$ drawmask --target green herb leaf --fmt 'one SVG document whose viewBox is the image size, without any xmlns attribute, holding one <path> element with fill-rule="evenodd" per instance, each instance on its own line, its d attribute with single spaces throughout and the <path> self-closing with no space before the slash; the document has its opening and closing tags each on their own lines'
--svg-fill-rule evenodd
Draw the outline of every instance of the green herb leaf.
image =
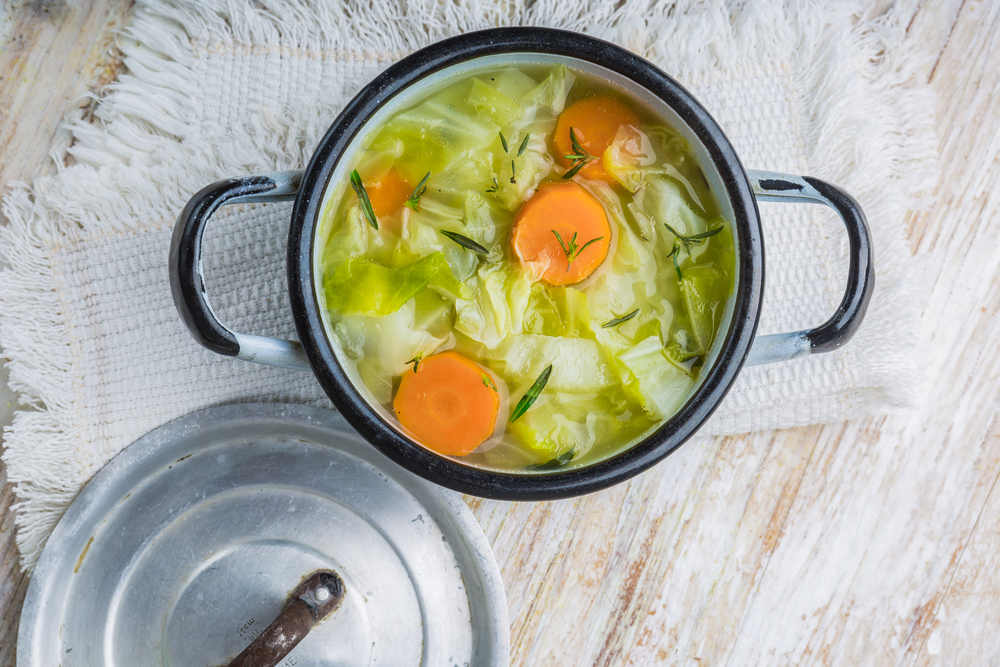
<svg viewBox="0 0 1000 667">
<path fill-rule="evenodd" d="M 545 463 L 531 465 L 527 467 L 527 469 L 536 471 L 553 470 L 561 468 L 571 461 L 576 455 L 576 449 L 571 449 L 561 454 Z"/>
<path fill-rule="evenodd" d="M 569 179 L 576 175 L 580 170 L 590 162 L 599 158 L 588 153 L 580 144 L 577 138 L 573 127 L 569 127 L 569 131 L 572 147 L 575 153 L 570 155 L 564 155 L 565 158 L 573 161 L 571 167 L 562 177 L 562 179 Z"/>
<path fill-rule="evenodd" d="M 507 141 L 502 132 L 500 132 L 499 135 L 504 152 L 509 152 Z"/>
<path fill-rule="evenodd" d="M 536 400 L 546 385 L 552 372 L 553 367 L 550 363 L 543 371 L 533 384 L 519 401 L 516 406 L 509 419 L 511 424 L 526 413 Z"/>
<path fill-rule="evenodd" d="M 480 254 L 488 254 L 489 252 L 486 248 L 472 240 L 460 234 L 446 230 L 439 230 L 440 233 L 461 246 Z"/>
<path fill-rule="evenodd" d="M 404 204 L 406 206 L 419 213 L 419 200 L 426 191 L 426 184 L 432 172 L 428 172 L 418 184 L 409 198 Z"/>
<path fill-rule="evenodd" d="M 565 243 L 559 233 L 553 229 L 552 232 L 556 237 L 567 258 L 567 272 L 573 261 L 591 244 L 604 238 L 603 236 L 592 239 L 585 243 L 582 247 L 578 247 L 576 242 L 577 234 L 575 231 L 568 245 Z"/>
<path fill-rule="evenodd" d="M 692 236 L 687 239 L 689 241 L 694 241 L 703 240 L 715 235 L 722 231 L 723 227 L 721 226 L 714 229 Z"/>
<path fill-rule="evenodd" d="M 498 389 L 490 376 L 485 373 L 481 373 L 482 380 L 484 385 L 493 389 L 493 391 L 498 393 Z"/>
<path fill-rule="evenodd" d="M 377 219 L 365 188 L 358 171 L 355 169 L 350 174 L 351 185 L 358 197 L 362 211 L 371 226 L 378 231 L 379 228 Z"/>
<path fill-rule="evenodd" d="M 524 137 L 524 138 L 519 148 L 517 153 L 517 157 L 521 157 L 525 151 L 527 147 L 530 137 L 530 133 Z"/>
<path fill-rule="evenodd" d="M 569 179 L 576 175 L 587 163 L 587 161 L 579 161 L 568 171 L 564 175 L 563 173 L 562 179 Z"/>
<path fill-rule="evenodd" d="M 493 181 L 493 185 L 489 188 L 487 188 L 486 192 L 489 193 L 494 193 L 498 192 L 499 188 L 498 180 L 494 176 Z"/>
<path fill-rule="evenodd" d="M 684 244 L 685 249 L 689 249 L 690 245 L 701 245 L 709 238 L 717 234 L 723 230 L 723 225 L 714 229 L 691 236 L 685 236 L 676 231 L 668 224 L 664 222 L 664 226 L 680 241 Z"/>
<path fill-rule="evenodd" d="M 680 249 L 680 246 L 676 240 L 669 256 L 673 259 L 673 263 L 679 280 L 683 280 L 682 272 L 679 266 L 678 257 Z"/>
<path fill-rule="evenodd" d="M 569 133 L 571 141 L 571 145 L 576 153 L 582 155 L 589 155 L 586 150 L 582 148 L 575 133 L 574 128 L 571 126 L 569 129 Z"/>
<path fill-rule="evenodd" d="M 511 161 L 512 175 L 509 181 L 513 184 L 516 184 L 516 172 L 514 160 Z"/>
<path fill-rule="evenodd" d="M 418 369 L 419 364 L 423 358 L 423 354 L 419 352 L 414 358 L 404 363 L 409 364 L 413 363 L 413 372 L 416 373 Z"/>
<path fill-rule="evenodd" d="M 692 245 L 702 245 L 706 240 L 722 231 L 723 226 L 718 227 L 692 236 L 683 236 L 664 221 L 664 225 L 675 237 L 671 253 L 667 256 L 672 258 L 679 280 L 683 280 L 678 258 L 682 248 L 689 253 Z"/>
<path fill-rule="evenodd" d="M 604 238 L 602 236 L 592 239 L 586 243 L 577 251 L 576 256 L 578 256 L 590 245 Z"/>
<path fill-rule="evenodd" d="M 638 313 L 640 309 L 636 309 L 631 312 L 623 316 L 613 319 L 606 323 L 602 324 L 602 328 L 612 328 L 624 323 L 630 320 L 635 317 Z"/>
</svg>

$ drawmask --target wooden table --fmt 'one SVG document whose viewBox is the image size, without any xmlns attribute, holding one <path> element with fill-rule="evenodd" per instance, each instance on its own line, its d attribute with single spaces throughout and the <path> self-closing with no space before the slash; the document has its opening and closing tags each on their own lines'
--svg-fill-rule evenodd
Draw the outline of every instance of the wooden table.
<svg viewBox="0 0 1000 667">
<path fill-rule="evenodd" d="M 504 577 L 510 607 L 513 665 L 787 664 L 999 664 L 1000 655 L 1000 491 L 994 492 L 1000 473 L 1000 87 L 1000 2 L 904 1 L 910 33 L 931 55 L 923 74 L 937 91 L 942 177 L 932 208 L 907 220 L 911 250 L 925 255 L 930 304 L 924 315 L 931 398 L 921 416 L 910 419 L 880 418 L 726 438 L 683 448 L 668 464 L 600 494 L 563 502 L 504 505 L 468 499 L 492 543 Z M 59 2 L 37 2 L 9 9 L 0 34 L 0 185 L 54 170 L 51 154 L 62 155 L 68 139 L 58 128 L 63 120 L 86 116 L 92 105 L 83 95 L 113 80 L 119 67 L 113 32 L 128 22 L 129 0 L 96 0 L 78 9 Z M 7 484 L 0 495 L 0 666 L 14 665 L 18 617 L 28 578 L 18 571 L 12 516 L 13 491 Z M 8 391 L 3 375 L 0 416 L 9 420 Z"/>
</svg>

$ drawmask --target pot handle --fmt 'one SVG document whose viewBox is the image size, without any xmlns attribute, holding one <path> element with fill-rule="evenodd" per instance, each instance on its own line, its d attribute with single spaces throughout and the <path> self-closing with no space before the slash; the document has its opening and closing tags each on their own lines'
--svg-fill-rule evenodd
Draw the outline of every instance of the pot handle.
<svg viewBox="0 0 1000 667">
<path fill-rule="evenodd" d="M 188 329 L 197 342 L 215 353 L 267 365 L 300 370 L 311 370 L 300 342 L 233 332 L 218 320 L 206 296 L 202 270 L 202 247 L 206 223 L 219 207 L 225 204 L 284 201 L 294 200 L 299 190 L 303 171 L 285 171 L 223 180 L 206 187 L 193 196 L 182 211 L 174 227 L 169 258 L 170 282 L 174 303 Z"/>
<path fill-rule="evenodd" d="M 843 299 L 833 316 L 819 327 L 802 331 L 761 336 L 756 338 L 744 365 L 756 365 L 782 361 L 802 356 L 836 350 L 848 342 L 860 326 L 872 295 L 875 279 L 872 258 L 871 238 L 865 215 L 857 201 L 841 188 L 812 177 L 760 171 L 746 170 L 757 201 L 821 203 L 833 208 L 841 218 L 846 228 L 850 246 L 850 261 L 847 285 Z"/>
</svg>

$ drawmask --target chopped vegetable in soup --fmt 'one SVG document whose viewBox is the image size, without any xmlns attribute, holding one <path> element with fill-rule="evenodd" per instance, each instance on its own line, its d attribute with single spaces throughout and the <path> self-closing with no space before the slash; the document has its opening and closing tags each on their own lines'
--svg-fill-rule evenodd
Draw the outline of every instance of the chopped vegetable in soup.
<svg viewBox="0 0 1000 667">
<path fill-rule="evenodd" d="M 450 80 L 373 130 L 349 162 L 350 178 L 331 184 L 322 224 L 319 263 L 328 325 L 342 362 L 355 373 L 369 399 L 395 417 L 404 431 L 430 450 L 490 469 L 545 472 L 594 463 L 629 448 L 671 417 L 692 393 L 721 329 L 734 282 L 735 256 L 731 224 L 724 219 L 687 141 L 647 108 L 605 85 L 562 66 L 487 69 Z"/>
</svg>

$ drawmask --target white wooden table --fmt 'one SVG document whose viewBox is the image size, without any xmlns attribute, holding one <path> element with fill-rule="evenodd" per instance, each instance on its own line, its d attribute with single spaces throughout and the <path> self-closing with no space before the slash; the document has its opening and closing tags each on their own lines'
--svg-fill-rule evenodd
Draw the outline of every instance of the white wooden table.
<svg viewBox="0 0 1000 667">
<path fill-rule="evenodd" d="M 685 446 L 664 464 L 626 484 L 583 498 L 561 502 L 512 504 L 467 499 L 493 545 L 504 579 L 511 613 L 512 665 L 792 664 L 943 665 L 1000 664 L 1000 464 L 1000 76 L 1000 1 L 915 0 L 902 3 L 911 17 L 908 32 L 931 56 L 923 74 L 938 92 L 942 178 L 931 210 L 908 219 L 911 250 L 924 255 L 931 303 L 924 314 L 931 399 L 920 418 L 883 418 L 717 439 L 709 444 Z M 86 115 L 89 103 L 79 96 L 114 79 L 119 65 L 112 37 L 131 14 L 128 0 L 95 0 L 78 8 L 54 1 L 9 8 L 0 35 L 0 185 L 54 169 L 49 153 L 60 154 L 68 139 L 57 130 L 61 119 Z M 0 494 L 0 666 L 14 665 L 16 627 L 28 577 L 18 572 L 9 485 Z M 9 413 L 4 381 L 0 417 Z"/>
</svg>

